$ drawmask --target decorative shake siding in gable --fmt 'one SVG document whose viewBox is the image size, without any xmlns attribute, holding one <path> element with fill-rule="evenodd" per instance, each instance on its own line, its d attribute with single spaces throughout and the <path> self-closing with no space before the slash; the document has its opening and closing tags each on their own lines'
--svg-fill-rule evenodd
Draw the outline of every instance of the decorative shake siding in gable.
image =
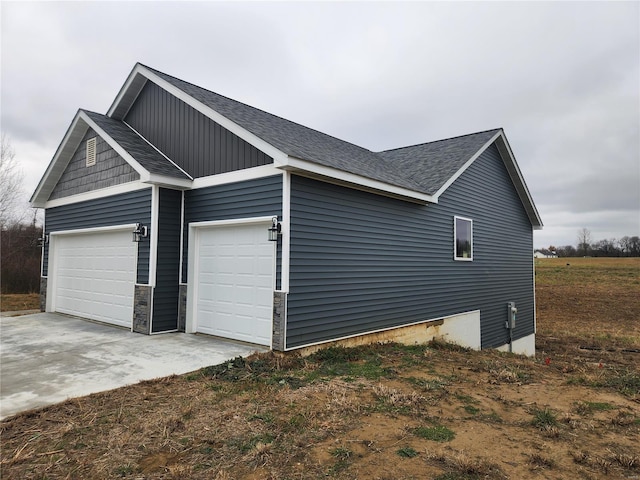
<svg viewBox="0 0 640 480">
<path fill-rule="evenodd" d="M 91 129 L 89 129 L 51 194 L 49 198 L 51 200 L 134 181 L 139 180 L 139 175 L 125 160 Z M 87 140 L 96 137 L 96 164 L 90 167 L 86 167 L 86 146 Z"/>
<path fill-rule="evenodd" d="M 249 168 L 273 163 L 272 159 L 268 156 L 155 84 L 148 81 L 124 120 L 128 124 L 188 173 L 195 178 Z"/>
<path fill-rule="evenodd" d="M 481 313 L 482 348 L 501 346 L 508 341 L 508 331 L 504 328 L 507 301 L 515 301 L 518 308 L 517 326 L 514 339 L 534 333 L 532 243 L 531 224 L 495 146 L 491 146 L 440 198 L 438 204 L 418 205 L 292 175 L 290 283 L 287 312 L 287 348 L 294 347 L 479 309 Z M 453 215 L 473 219 L 474 258 L 472 262 L 453 261 Z"/>
</svg>

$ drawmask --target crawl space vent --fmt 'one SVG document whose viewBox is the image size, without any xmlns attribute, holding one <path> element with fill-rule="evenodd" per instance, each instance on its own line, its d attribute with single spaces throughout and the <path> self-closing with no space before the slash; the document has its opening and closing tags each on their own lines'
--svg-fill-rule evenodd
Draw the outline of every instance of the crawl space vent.
<svg viewBox="0 0 640 480">
<path fill-rule="evenodd" d="M 92 166 L 96 164 L 96 139 L 95 137 L 88 140 L 86 144 L 86 166 L 88 167 Z"/>
</svg>

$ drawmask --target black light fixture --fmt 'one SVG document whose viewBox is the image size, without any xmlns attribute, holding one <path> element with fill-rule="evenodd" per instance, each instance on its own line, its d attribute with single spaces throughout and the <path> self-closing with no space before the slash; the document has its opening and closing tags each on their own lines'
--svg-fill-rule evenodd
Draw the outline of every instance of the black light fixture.
<svg viewBox="0 0 640 480">
<path fill-rule="evenodd" d="M 132 241 L 135 242 L 140 242 L 142 238 L 146 238 L 148 234 L 148 231 L 147 226 L 142 225 L 141 223 L 137 223 L 133 232 L 132 231 L 133 236 Z"/>
<path fill-rule="evenodd" d="M 41 248 L 45 246 L 48 242 L 49 244 L 49 235 L 47 234 L 43 234 L 43 236 L 38 238 L 37 241 L 37 246 Z"/>
<path fill-rule="evenodd" d="M 277 241 L 278 237 L 281 233 L 281 225 L 278 221 L 277 217 L 273 217 L 272 220 L 272 225 L 268 230 L 268 237 L 269 241 Z"/>
</svg>

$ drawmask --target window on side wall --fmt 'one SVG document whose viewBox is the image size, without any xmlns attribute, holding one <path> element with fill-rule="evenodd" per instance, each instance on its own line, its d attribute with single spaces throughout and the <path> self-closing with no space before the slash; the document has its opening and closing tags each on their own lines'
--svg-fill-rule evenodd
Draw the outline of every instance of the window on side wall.
<svg viewBox="0 0 640 480">
<path fill-rule="evenodd" d="M 473 261 L 473 223 L 471 219 L 455 216 L 454 219 L 454 260 L 467 261 Z"/>
</svg>

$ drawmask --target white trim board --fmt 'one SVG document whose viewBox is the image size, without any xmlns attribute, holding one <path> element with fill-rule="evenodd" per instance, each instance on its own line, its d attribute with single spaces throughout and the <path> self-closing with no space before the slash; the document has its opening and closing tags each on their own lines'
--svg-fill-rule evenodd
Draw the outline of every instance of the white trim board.
<svg viewBox="0 0 640 480">
<path fill-rule="evenodd" d="M 233 183 L 283 174 L 282 170 L 275 167 L 274 164 L 269 164 L 261 166 L 238 170 L 218 174 L 194 179 L 191 189 L 197 189 Z"/>
<path fill-rule="evenodd" d="M 152 188 L 151 185 L 137 181 L 120 184 L 105 188 L 82 193 L 47 201 L 44 206 L 44 208 L 50 208 L 77 203 L 92 200 L 103 198 L 119 194 Z"/>
</svg>

